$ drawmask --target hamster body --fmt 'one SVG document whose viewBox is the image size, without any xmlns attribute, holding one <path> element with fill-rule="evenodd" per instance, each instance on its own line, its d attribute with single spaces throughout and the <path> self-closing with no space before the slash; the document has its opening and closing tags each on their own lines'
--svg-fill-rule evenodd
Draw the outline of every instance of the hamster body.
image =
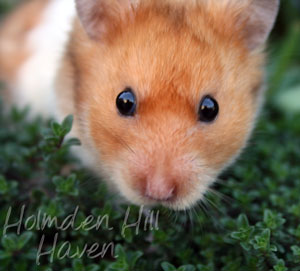
<svg viewBox="0 0 300 271">
<path fill-rule="evenodd" d="M 197 203 L 213 183 L 222 170 L 232 163 L 244 147 L 251 133 L 262 102 L 265 58 L 263 51 L 264 44 L 275 20 L 279 4 L 277 0 L 188 0 L 122 0 L 118 1 L 100 0 L 32 0 L 22 6 L 5 21 L 0 32 L 0 76 L 6 83 L 9 98 L 20 107 L 30 104 L 33 114 L 40 114 L 61 119 L 68 114 L 73 114 L 75 118 L 73 134 L 81 140 L 83 145 L 78 155 L 85 164 L 104 177 L 123 197 L 136 204 L 161 204 L 172 209 L 185 209 Z"/>
</svg>

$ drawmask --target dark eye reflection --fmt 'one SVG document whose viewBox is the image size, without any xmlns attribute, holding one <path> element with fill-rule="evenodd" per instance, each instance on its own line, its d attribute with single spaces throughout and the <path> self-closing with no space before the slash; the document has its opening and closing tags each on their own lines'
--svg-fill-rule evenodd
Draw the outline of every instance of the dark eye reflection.
<svg viewBox="0 0 300 271">
<path fill-rule="evenodd" d="M 219 106 L 216 100 L 210 96 L 208 95 L 201 100 L 199 108 L 198 115 L 199 121 L 209 123 L 209 122 L 213 122 L 216 118 L 219 112 Z"/>
<path fill-rule="evenodd" d="M 126 88 L 124 91 L 119 94 L 116 100 L 116 105 L 120 114 L 127 117 L 130 116 L 134 116 L 136 112 L 136 97 L 131 88 Z"/>
</svg>

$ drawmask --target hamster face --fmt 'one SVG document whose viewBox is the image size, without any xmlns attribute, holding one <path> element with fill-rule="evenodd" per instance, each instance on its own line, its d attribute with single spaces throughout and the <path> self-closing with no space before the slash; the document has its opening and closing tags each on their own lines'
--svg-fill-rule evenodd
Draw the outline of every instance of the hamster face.
<svg viewBox="0 0 300 271">
<path fill-rule="evenodd" d="M 197 203 L 204 195 L 223 169 L 232 163 L 245 145 L 252 129 L 260 104 L 263 56 L 259 53 L 250 52 L 241 40 L 212 29 L 209 21 L 204 21 L 200 28 L 197 22 L 198 18 L 192 16 L 180 23 L 181 12 L 168 17 L 161 11 L 152 12 L 148 11 L 136 15 L 133 21 L 121 31 L 115 31 L 111 38 L 105 42 L 90 40 L 77 21 L 74 39 L 81 41 L 72 47 L 73 62 L 76 67 L 76 96 L 77 108 L 81 108 L 81 118 L 85 124 L 81 129 L 83 135 L 83 144 L 88 141 L 93 145 L 91 155 L 102 175 L 130 202 L 141 205 L 159 204 L 176 210 L 185 209 Z"/>
</svg>

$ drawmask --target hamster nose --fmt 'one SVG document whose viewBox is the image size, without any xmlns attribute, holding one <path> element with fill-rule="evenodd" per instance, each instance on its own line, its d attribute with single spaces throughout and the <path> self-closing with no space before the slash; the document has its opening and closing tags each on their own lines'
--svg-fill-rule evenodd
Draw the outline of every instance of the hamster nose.
<svg viewBox="0 0 300 271">
<path fill-rule="evenodd" d="M 148 178 L 146 182 L 146 188 L 144 194 L 147 198 L 158 201 L 165 201 L 174 199 L 176 195 L 176 183 L 171 179 L 157 176 L 153 178 Z"/>
</svg>

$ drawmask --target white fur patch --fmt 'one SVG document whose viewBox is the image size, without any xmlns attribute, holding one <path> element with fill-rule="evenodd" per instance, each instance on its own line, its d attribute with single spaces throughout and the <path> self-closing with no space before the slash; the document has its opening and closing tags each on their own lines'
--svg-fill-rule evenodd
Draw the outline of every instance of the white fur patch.
<svg viewBox="0 0 300 271">
<path fill-rule="evenodd" d="M 72 26 L 72 22 L 76 13 L 74 0 L 52 0 L 44 12 L 41 23 L 29 34 L 26 46 L 27 46 L 32 54 L 20 69 L 17 79 L 15 102 L 22 107 L 29 105 L 33 114 L 40 114 L 44 116 L 53 116 L 56 110 L 55 105 L 55 97 L 54 82 L 68 39 Z"/>
</svg>

